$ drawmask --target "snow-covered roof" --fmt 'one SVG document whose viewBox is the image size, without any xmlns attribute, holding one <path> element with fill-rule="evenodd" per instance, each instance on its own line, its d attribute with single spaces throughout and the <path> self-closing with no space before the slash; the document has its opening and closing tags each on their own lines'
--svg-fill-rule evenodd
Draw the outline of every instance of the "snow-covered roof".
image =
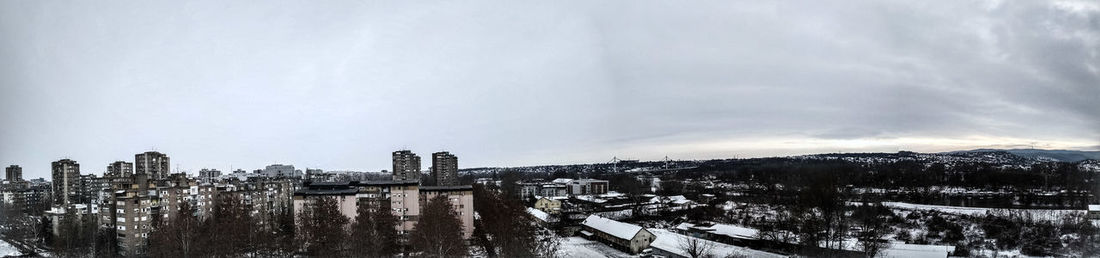
<svg viewBox="0 0 1100 258">
<path fill-rule="evenodd" d="M 682 195 L 678 195 L 676 196 L 659 196 L 651 198 L 649 202 L 652 203 L 659 203 L 668 202 L 681 205 L 690 203 L 693 202 Z"/>
<path fill-rule="evenodd" d="M 580 200 L 595 203 L 603 203 L 607 201 L 607 200 L 594 197 L 595 196 L 587 195 L 578 195 L 574 197 Z"/>
<path fill-rule="evenodd" d="M 540 210 L 528 207 L 527 212 L 536 218 L 545 222 L 548 221 L 549 216 L 550 215 Z"/>
<path fill-rule="evenodd" d="M 642 227 L 605 218 L 595 215 L 591 215 L 586 218 L 582 224 L 594 229 L 608 234 L 618 238 L 628 240 L 633 239 L 638 232 L 643 229 Z"/>
<path fill-rule="evenodd" d="M 685 257 L 690 257 L 681 246 L 681 241 L 696 238 L 679 234 L 662 229 L 655 229 L 651 231 L 657 238 L 651 243 L 650 247 L 659 249 Z M 709 253 L 721 256 L 726 255 L 739 254 L 748 257 L 787 257 L 782 255 L 763 251 L 755 250 L 743 247 L 735 246 L 707 240 L 697 239 L 712 245 Z"/>
<path fill-rule="evenodd" d="M 1088 210 L 1091 211 L 1100 211 L 1100 205 L 1088 205 Z"/>
<path fill-rule="evenodd" d="M 716 223 L 709 226 L 703 226 L 685 222 L 678 225 L 675 228 L 679 230 L 687 230 L 693 228 L 699 230 L 707 231 L 717 235 L 723 235 L 735 238 L 748 239 L 755 239 L 758 234 L 758 230 L 734 225 Z"/>
<path fill-rule="evenodd" d="M 555 179 L 551 182 L 556 184 L 559 183 L 563 183 L 561 184 L 572 182 L 573 180 L 574 179 L 564 178 L 559 178 Z"/>
</svg>

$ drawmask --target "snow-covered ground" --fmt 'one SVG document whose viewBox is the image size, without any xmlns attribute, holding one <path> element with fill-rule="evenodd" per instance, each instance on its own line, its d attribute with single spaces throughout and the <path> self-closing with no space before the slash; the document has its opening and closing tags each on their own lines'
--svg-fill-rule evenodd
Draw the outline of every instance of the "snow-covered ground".
<svg viewBox="0 0 1100 258">
<path fill-rule="evenodd" d="M 688 256 L 682 248 L 680 244 L 682 239 L 691 237 L 676 233 L 663 229 L 648 229 L 657 237 L 649 247 L 656 248 L 681 255 Z M 699 239 L 713 246 L 710 251 L 711 254 L 715 254 L 719 257 L 724 257 L 728 255 L 738 255 L 748 257 L 787 257 L 782 255 L 736 246 Z"/>
<path fill-rule="evenodd" d="M 982 208 L 954 206 L 931 205 L 915 204 L 900 202 L 882 202 L 882 205 L 892 208 L 911 210 L 937 210 L 941 212 L 961 215 L 982 216 L 990 212 L 1007 212 L 1011 213 L 1022 212 L 1028 213 L 1036 219 L 1047 220 L 1054 220 L 1062 218 L 1065 214 L 1084 214 L 1086 210 L 1060 210 L 1038 209 L 1004 209 Z"/>
<path fill-rule="evenodd" d="M 569 237 L 563 239 L 557 253 L 559 257 L 575 258 L 616 258 L 637 257 L 622 252 L 601 243 L 589 240 L 579 237 Z"/>
<path fill-rule="evenodd" d="M 946 257 L 956 249 L 952 246 L 930 245 L 924 245 L 906 244 L 893 241 L 887 249 L 883 250 L 882 255 L 884 257 L 892 258 L 897 257 L 897 258 L 908 257 Z"/>
<path fill-rule="evenodd" d="M 18 256 L 22 254 L 19 250 L 10 244 L 4 241 L 0 241 L 0 257 L 9 256 Z"/>
</svg>

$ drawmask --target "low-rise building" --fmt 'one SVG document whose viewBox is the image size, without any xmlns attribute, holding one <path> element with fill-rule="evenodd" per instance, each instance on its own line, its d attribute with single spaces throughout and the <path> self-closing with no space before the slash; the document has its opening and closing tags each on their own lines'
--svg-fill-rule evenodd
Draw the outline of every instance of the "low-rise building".
<svg viewBox="0 0 1100 258">
<path fill-rule="evenodd" d="M 1091 219 L 1096 220 L 1100 220 L 1100 205 L 1088 205 L 1088 214 L 1087 216 Z"/>
<path fill-rule="evenodd" d="M 655 239 L 655 235 L 641 226 L 621 222 L 605 218 L 595 215 L 591 215 L 583 221 L 581 234 L 591 239 L 604 243 L 628 253 L 637 254 L 648 247 Z"/>
<path fill-rule="evenodd" d="M 562 207 L 562 198 L 558 197 L 544 197 L 539 198 L 535 203 L 534 208 L 550 214 L 556 214 L 560 212 Z"/>
</svg>

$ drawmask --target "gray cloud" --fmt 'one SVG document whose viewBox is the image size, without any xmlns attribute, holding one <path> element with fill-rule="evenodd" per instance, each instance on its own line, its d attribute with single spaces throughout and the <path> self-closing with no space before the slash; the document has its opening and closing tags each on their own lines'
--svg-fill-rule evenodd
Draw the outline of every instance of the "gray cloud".
<svg viewBox="0 0 1100 258">
<path fill-rule="evenodd" d="M 324 3 L 281 1 L 264 3 L 209 1 L 114 1 L 90 3 L 0 1 L 0 140 L 0 162 L 24 165 L 29 176 L 47 176 L 48 162 L 66 156 L 82 162 L 86 172 L 100 172 L 108 161 L 132 159 L 132 154 L 153 148 L 169 153 L 182 168 L 255 168 L 275 162 L 330 169 L 379 170 L 388 166 L 388 152 L 407 147 L 424 155 L 443 148 L 459 154 L 461 167 L 604 161 L 613 156 L 640 158 L 681 157 L 760 156 L 834 149 L 828 146 L 791 150 L 731 146 L 661 149 L 702 143 L 784 138 L 781 143 L 809 140 L 970 139 L 985 147 L 1037 142 L 1044 146 L 1086 148 L 1100 141 L 1100 5 L 1086 1 L 1019 2 L 1015 1 L 848 1 L 827 3 L 723 1 L 667 2 L 418 2 L 338 1 Z"/>
</svg>

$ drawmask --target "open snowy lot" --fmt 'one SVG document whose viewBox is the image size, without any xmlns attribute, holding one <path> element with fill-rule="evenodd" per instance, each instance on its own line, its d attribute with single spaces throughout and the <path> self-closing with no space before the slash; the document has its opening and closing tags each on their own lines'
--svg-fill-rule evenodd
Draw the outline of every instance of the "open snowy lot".
<svg viewBox="0 0 1100 258">
<path fill-rule="evenodd" d="M 17 256 L 22 254 L 19 250 L 10 244 L 4 241 L 0 241 L 0 257 L 11 256 Z"/>
</svg>

